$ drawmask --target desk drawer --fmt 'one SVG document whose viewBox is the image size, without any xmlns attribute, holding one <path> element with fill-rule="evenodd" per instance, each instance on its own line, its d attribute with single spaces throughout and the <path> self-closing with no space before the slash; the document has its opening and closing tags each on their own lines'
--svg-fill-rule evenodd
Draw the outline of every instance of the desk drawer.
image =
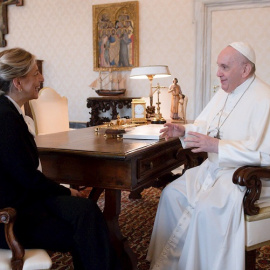
<svg viewBox="0 0 270 270">
<path fill-rule="evenodd" d="M 153 177 L 159 177 L 160 175 L 165 173 L 181 165 L 181 161 L 177 158 L 177 152 L 181 146 L 177 144 L 178 145 L 174 145 L 164 148 L 166 149 L 163 148 L 151 153 L 147 153 L 147 155 L 143 156 L 137 160 L 137 168 L 138 168 L 137 172 L 137 176 L 138 182 L 142 181 L 150 176 Z"/>
</svg>

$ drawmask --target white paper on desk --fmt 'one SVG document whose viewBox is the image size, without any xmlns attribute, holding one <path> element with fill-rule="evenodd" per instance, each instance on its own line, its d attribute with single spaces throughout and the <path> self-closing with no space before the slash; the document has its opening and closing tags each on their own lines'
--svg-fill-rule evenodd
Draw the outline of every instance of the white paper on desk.
<svg viewBox="0 0 270 270">
<path fill-rule="evenodd" d="M 123 139 L 142 139 L 159 140 L 160 138 L 161 132 L 160 134 L 160 129 L 163 128 L 163 125 L 159 124 L 150 124 L 148 125 L 143 125 L 135 127 L 129 130 L 126 129 L 126 133 L 123 134 Z"/>
</svg>

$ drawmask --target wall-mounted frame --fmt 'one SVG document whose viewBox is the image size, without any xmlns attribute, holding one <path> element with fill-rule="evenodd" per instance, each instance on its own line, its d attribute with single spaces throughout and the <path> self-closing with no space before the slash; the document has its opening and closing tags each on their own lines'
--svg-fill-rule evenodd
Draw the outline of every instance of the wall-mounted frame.
<svg viewBox="0 0 270 270">
<path fill-rule="evenodd" d="M 113 71 L 129 70 L 139 65 L 139 10 L 138 1 L 131 1 L 129 2 L 114 3 L 99 5 L 93 5 L 92 9 L 93 25 L 93 62 L 95 71 L 107 71 L 110 69 Z"/>
</svg>

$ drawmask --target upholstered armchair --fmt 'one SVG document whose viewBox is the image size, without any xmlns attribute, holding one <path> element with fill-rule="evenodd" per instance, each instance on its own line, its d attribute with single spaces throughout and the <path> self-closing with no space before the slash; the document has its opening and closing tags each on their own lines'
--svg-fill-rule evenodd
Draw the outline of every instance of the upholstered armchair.
<svg viewBox="0 0 270 270">
<path fill-rule="evenodd" d="M 270 245 L 270 207 L 266 207 L 260 208 L 256 203 L 260 197 L 262 184 L 260 178 L 270 178 L 270 168 L 254 166 L 245 166 L 237 169 L 234 174 L 232 179 L 233 183 L 242 186 L 246 186 L 247 189 L 243 201 L 245 217 L 246 234 L 245 249 L 246 270 L 255 270 L 256 258 L 256 249 L 257 249 L 263 246 Z M 207 157 L 207 153 L 193 153 L 188 149 L 180 149 L 178 153 L 179 158 L 185 156 L 184 172 L 187 169 L 200 165 Z"/>
<path fill-rule="evenodd" d="M 70 130 L 69 127 L 68 101 L 66 97 L 62 96 L 53 89 L 48 87 L 45 87 L 40 90 L 39 94 L 39 98 L 29 101 L 32 116 L 35 123 L 36 131 L 36 135 L 41 135 L 59 132 L 66 131 Z"/>
<path fill-rule="evenodd" d="M 251 270 L 255 269 L 256 259 L 256 249 L 257 249 L 263 246 L 270 245 L 270 207 L 264 207 L 260 208 L 255 202 L 260 198 L 262 184 L 260 178 L 270 178 L 270 168 L 264 167 L 248 166 L 244 166 L 236 170 L 234 174 L 232 179 L 233 183 L 242 186 L 246 186 L 247 190 L 244 197 L 243 202 L 245 216 L 246 234 L 245 253 L 246 251 L 246 269 Z"/>
<path fill-rule="evenodd" d="M 16 213 L 15 209 L 11 208 L 0 209 L 0 223 L 5 223 L 5 234 L 6 240 L 10 250 L 6 249 L 0 249 L 0 270 L 21 270 L 47 269 L 51 269 L 52 262 L 49 256 L 45 250 L 37 249 L 24 250 L 24 249 L 17 240 L 14 234 L 13 229 L 14 224 L 16 217 Z"/>
</svg>

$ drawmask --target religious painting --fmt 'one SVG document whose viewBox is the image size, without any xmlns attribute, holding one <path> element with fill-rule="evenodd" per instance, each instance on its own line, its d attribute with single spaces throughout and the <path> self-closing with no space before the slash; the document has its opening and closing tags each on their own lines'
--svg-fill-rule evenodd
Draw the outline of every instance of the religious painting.
<svg viewBox="0 0 270 270">
<path fill-rule="evenodd" d="M 94 71 L 114 71 L 129 70 L 139 65 L 139 26 L 138 17 L 139 13 L 138 8 L 138 1 L 114 3 L 99 5 L 93 5 L 92 9 L 93 17 L 93 47 Z"/>
</svg>

